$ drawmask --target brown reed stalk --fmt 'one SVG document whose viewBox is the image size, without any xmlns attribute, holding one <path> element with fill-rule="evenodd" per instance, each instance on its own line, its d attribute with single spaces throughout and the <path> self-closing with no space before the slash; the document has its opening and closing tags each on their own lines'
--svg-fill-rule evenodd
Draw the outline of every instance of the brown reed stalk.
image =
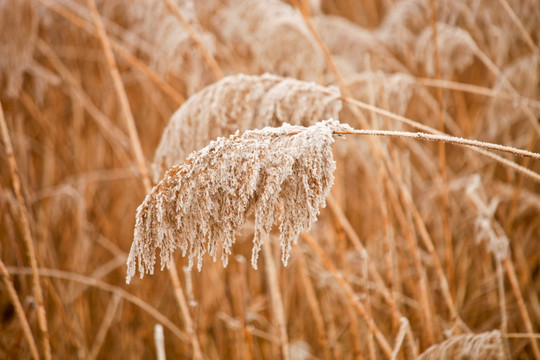
<svg viewBox="0 0 540 360">
<path fill-rule="evenodd" d="M 354 307 L 358 313 L 364 320 L 369 329 L 372 331 L 380 347 L 385 355 L 390 358 L 392 354 L 392 350 L 384 335 L 375 323 L 373 318 L 369 316 L 363 304 L 358 299 L 350 285 L 343 276 L 336 268 L 328 256 L 318 243 L 307 233 L 303 232 L 302 235 L 303 240 L 312 248 L 321 261 L 326 270 L 328 270 L 337 282 L 341 289 L 343 290 L 344 294 Z"/>
<path fill-rule="evenodd" d="M 372 130 L 354 129 L 356 130 L 335 131 L 335 135 L 353 135 L 370 135 L 396 137 L 417 139 L 417 140 L 441 142 L 463 146 L 475 147 L 481 149 L 505 152 L 514 155 L 537 160 L 540 160 L 540 154 L 532 151 L 517 148 L 498 144 L 468 139 L 446 135 L 431 134 L 420 132 L 393 131 L 389 130 Z"/>
<path fill-rule="evenodd" d="M 427 133 L 444 135 L 437 130 L 431 127 L 422 124 L 402 116 L 398 115 L 386 110 L 368 104 L 346 96 L 342 96 L 342 100 L 345 102 L 366 110 L 375 112 L 388 118 L 411 126 L 414 128 L 427 132 Z M 516 163 L 484 149 L 475 147 L 469 147 L 474 151 L 482 154 L 514 170 L 518 173 L 522 174 L 540 183 L 540 175 L 535 172 Z"/>
<path fill-rule="evenodd" d="M 443 230 L 446 256 L 445 255 L 447 277 L 451 295 L 455 297 L 454 280 L 454 267 L 452 235 L 450 226 L 449 213 L 448 183 L 446 159 L 446 148 L 444 143 L 440 142 L 438 147 L 439 151 L 439 163 L 442 183 L 441 198 Z M 437 12 L 435 0 L 429 0 L 430 14 L 430 24 L 432 31 L 432 44 L 434 51 L 435 75 L 435 79 L 441 79 L 441 67 L 439 49 L 437 21 Z M 438 121 L 439 131 L 443 132 L 445 131 L 443 110 L 445 106 L 443 98 L 442 88 L 436 87 L 436 97 L 439 104 L 439 110 L 437 115 Z"/>
<path fill-rule="evenodd" d="M 237 255 L 234 262 L 236 270 L 229 278 L 229 283 L 232 299 L 232 306 L 235 317 L 240 317 L 241 327 L 238 331 L 241 339 L 238 348 L 238 356 L 242 356 L 245 360 L 251 360 L 254 358 L 253 337 L 249 329 L 247 322 L 246 295 L 248 292 L 248 286 L 245 282 L 246 268 L 246 258 L 240 255 Z"/>
<path fill-rule="evenodd" d="M 329 196 L 327 200 L 328 206 L 335 216 L 336 219 L 343 229 L 349 238 L 356 250 L 359 254 L 366 253 L 367 255 L 367 251 L 347 218 L 332 196 Z M 369 254 L 366 258 L 370 272 L 374 278 L 383 296 L 392 309 L 397 312 L 397 308 L 393 299 L 393 297 L 373 262 Z"/>
<path fill-rule="evenodd" d="M 20 323 L 24 334 L 28 343 L 29 348 L 33 359 L 38 360 L 40 359 L 35 341 L 31 331 L 29 323 L 21 303 L 17 294 L 16 290 L 13 285 L 11 278 L 5 265 L 0 258 L 0 274 L 5 285 L 7 290 L 8 295 L 14 307 Z"/>
<path fill-rule="evenodd" d="M 172 0 L 162 0 L 168 8 L 174 15 L 179 21 L 188 33 L 190 38 L 195 44 L 203 56 L 210 68 L 213 73 L 216 80 L 220 80 L 224 77 L 223 73 L 213 55 L 209 53 L 201 41 L 199 37 L 193 28 L 190 24 L 185 18 L 182 14 L 178 6 L 174 4 Z"/>
<path fill-rule="evenodd" d="M 94 0 L 87 0 L 87 5 L 91 12 L 94 24 L 101 42 L 113 82 L 115 90 L 120 102 L 123 115 L 125 119 L 132 146 L 143 183 L 147 193 L 151 191 L 151 181 L 147 169 L 141 145 L 127 96 L 114 57 L 109 40 L 98 12 Z M 193 322 L 187 306 L 186 299 L 178 278 L 178 274 L 175 266 L 170 266 L 169 273 L 177 302 L 181 311 L 182 315 L 191 343 L 193 350 L 193 357 L 196 359 L 202 359 L 202 355 L 199 343 L 196 335 L 193 330 Z"/>
<path fill-rule="evenodd" d="M 435 343 L 436 333 L 432 305 L 432 299 L 429 291 L 427 274 L 420 258 L 420 254 L 414 229 L 410 222 L 405 211 L 408 207 L 405 205 L 399 208 L 397 201 L 393 201 L 395 207 L 394 211 L 402 228 L 407 245 L 412 258 L 413 265 L 416 271 L 416 275 L 418 279 L 420 307 L 419 311 L 423 319 L 428 345 Z M 401 187 L 406 187 L 398 180 L 396 186 Z M 394 198 L 397 197 L 389 191 L 389 195 Z M 387 184 L 387 189 L 390 190 L 391 186 L 389 182 Z"/>
<path fill-rule="evenodd" d="M 350 96 L 350 92 L 341 74 L 337 68 L 334 62 L 330 53 L 318 34 L 310 18 L 310 13 L 306 3 L 304 2 L 300 3 L 299 0 L 291 0 L 291 2 L 300 12 L 305 23 L 313 37 L 316 41 L 324 56 L 327 64 L 334 75 L 335 76 L 340 88 L 346 96 Z"/>
<path fill-rule="evenodd" d="M 120 103 L 122 113 L 128 129 L 128 132 L 137 165 L 141 175 L 141 179 L 147 192 L 152 188 L 145 161 L 144 156 L 129 102 L 114 56 L 109 39 L 104 27 L 96 6 L 94 0 L 87 0 L 87 5 L 91 13 L 98 37 L 101 43 L 112 80 L 113 81 L 114 89 Z"/>
<path fill-rule="evenodd" d="M 540 55 L 540 50 L 538 46 L 534 42 L 534 41 L 529 33 L 525 28 L 520 20 L 509 4 L 507 0 L 498 0 L 501 5 L 509 16 L 512 21 L 516 26 L 518 28 L 521 35 L 529 47 L 537 56 Z"/>
<path fill-rule="evenodd" d="M 290 359 L 290 346 L 287 333 L 287 325 L 283 302 L 283 298 L 279 286 L 277 269 L 273 258 L 271 241 L 269 241 L 268 234 L 266 239 L 264 239 L 263 252 L 266 276 L 268 283 L 271 304 L 273 315 L 277 323 L 276 325 L 278 333 L 278 340 L 280 348 L 280 358 L 286 360 Z"/>
<path fill-rule="evenodd" d="M 370 287 L 369 282 L 368 269 L 367 256 L 367 251 L 365 251 L 360 254 L 362 260 L 362 276 L 365 284 L 364 288 L 365 294 L 365 299 L 364 299 L 366 311 L 368 316 L 372 318 L 371 300 L 369 288 Z M 373 332 L 368 328 L 367 341 L 368 342 L 369 358 L 372 360 L 376 360 L 377 356 L 374 342 L 373 341 Z"/>
<path fill-rule="evenodd" d="M 414 78 L 418 83 L 424 86 L 431 87 L 440 87 L 446 89 L 455 90 L 472 94 L 480 95 L 497 99 L 503 100 L 514 103 L 517 101 L 528 107 L 540 110 L 540 103 L 538 100 L 527 97 L 521 95 L 517 96 L 505 91 L 495 90 L 491 88 L 470 84 L 443 79 L 419 78 Z"/>
<path fill-rule="evenodd" d="M 185 342 L 189 342 L 189 337 L 181 330 L 167 317 L 149 304 L 138 297 L 128 292 L 121 288 L 94 278 L 71 272 L 54 269 L 40 268 L 38 270 L 40 276 L 54 278 L 82 284 L 102 290 L 116 295 L 138 307 L 167 328 L 177 337 L 179 341 Z M 10 274 L 25 275 L 29 276 L 32 275 L 32 269 L 24 267 L 8 267 L 7 269 Z"/>
<path fill-rule="evenodd" d="M 534 329 L 521 292 L 518 281 L 516 273 L 515 268 L 509 255 L 503 259 L 503 265 L 505 269 L 510 283 L 515 297 L 517 302 L 519 311 L 524 323 L 526 329 L 529 334 L 534 334 Z M 537 340 L 532 335 L 529 338 L 533 353 L 536 360 L 540 360 L 540 351 Z"/>
<path fill-rule="evenodd" d="M 23 196 L 23 192 L 13 148 L 10 137 L 3 110 L 2 104 L 0 102 L 0 133 L 2 141 L 8 160 L 8 166 L 13 188 L 17 201 L 25 251 L 32 270 L 32 287 L 34 296 L 37 303 L 37 307 L 39 330 L 39 334 L 42 346 L 42 352 L 44 359 L 48 360 L 52 357 L 45 306 L 44 303 L 43 292 L 37 268 L 37 258 L 34 247 L 34 242 L 30 228 L 29 215 Z"/>
<path fill-rule="evenodd" d="M 414 337 L 411 330 L 409 321 L 404 317 L 400 319 L 401 326 L 400 324 L 399 329 L 396 338 L 394 348 L 392 355 L 391 360 L 395 360 L 397 359 L 405 341 L 408 343 L 409 350 L 408 354 L 409 354 L 408 358 L 412 359 L 416 359 L 418 356 L 418 350 L 416 345 L 414 341 Z"/>
<path fill-rule="evenodd" d="M 331 359 L 331 354 L 328 342 L 328 338 L 323 319 L 321 308 L 311 279 L 309 275 L 303 251 L 298 248 L 296 260 L 302 284 L 304 288 L 304 295 L 313 316 L 315 324 L 315 330 L 317 334 L 317 339 L 323 354 L 322 358 L 329 360 Z"/>
<path fill-rule="evenodd" d="M 496 269 L 498 289 L 499 305 L 501 320 L 500 330 L 503 335 L 506 335 L 508 330 L 508 317 L 506 309 L 506 300 L 504 282 L 504 271 L 502 265 L 501 260 L 495 257 Z"/>
</svg>

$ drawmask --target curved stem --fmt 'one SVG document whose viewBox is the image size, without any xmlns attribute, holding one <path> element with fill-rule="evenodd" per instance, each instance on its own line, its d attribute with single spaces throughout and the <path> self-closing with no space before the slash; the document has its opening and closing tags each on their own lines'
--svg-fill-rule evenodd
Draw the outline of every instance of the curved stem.
<svg viewBox="0 0 540 360">
<path fill-rule="evenodd" d="M 519 156 L 540 160 L 540 154 L 533 152 L 509 146 L 474 140 L 440 134 L 430 134 L 422 132 L 393 131 L 391 130 L 376 130 L 354 129 L 356 130 L 344 131 L 334 131 L 334 134 L 339 135 L 368 135 L 383 136 L 403 138 L 410 138 L 427 141 L 432 141 L 449 143 L 464 146 L 471 146 L 488 150 L 492 150 L 504 152 Z"/>
</svg>

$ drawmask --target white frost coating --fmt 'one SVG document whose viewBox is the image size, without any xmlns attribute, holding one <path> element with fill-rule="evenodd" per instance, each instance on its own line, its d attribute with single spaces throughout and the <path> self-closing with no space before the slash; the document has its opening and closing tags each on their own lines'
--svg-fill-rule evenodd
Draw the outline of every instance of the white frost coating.
<svg viewBox="0 0 540 360">
<path fill-rule="evenodd" d="M 216 261 L 219 246 L 221 245 L 221 259 L 226 266 L 231 247 L 249 215 L 254 215 L 255 223 L 252 258 L 252 265 L 256 268 L 258 255 L 263 241 L 271 230 L 274 224 L 279 221 L 282 262 L 287 265 L 292 243 L 296 241 L 301 232 L 309 229 L 316 219 L 334 180 L 333 173 L 335 166 L 331 146 L 334 141 L 333 131 L 352 130 L 349 126 L 330 119 L 308 127 L 285 124 L 278 128 L 267 127 L 260 130 L 251 130 L 225 138 L 219 138 L 201 150 L 191 154 L 185 163 L 171 168 L 159 184 L 155 186 L 137 210 L 134 239 L 128 259 L 127 283 L 139 268 L 141 278 L 147 273 L 153 273 L 158 248 L 161 259 L 161 269 L 171 264 L 173 252 L 180 247 L 183 256 L 188 256 L 190 269 L 196 258 L 199 271 L 206 251 Z"/>
<path fill-rule="evenodd" d="M 319 119 L 337 118 L 342 106 L 339 89 L 335 87 L 325 87 L 309 82 L 267 74 L 259 76 L 253 76 L 241 74 L 227 77 L 205 88 L 187 100 L 172 117 L 163 134 L 153 160 L 152 169 L 154 181 L 159 181 L 170 167 L 182 163 L 190 153 L 203 147 L 216 138 L 233 134 L 236 130 L 261 129 L 266 126 L 279 126 L 285 122 L 295 125 L 309 126 Z"/>
</svg>

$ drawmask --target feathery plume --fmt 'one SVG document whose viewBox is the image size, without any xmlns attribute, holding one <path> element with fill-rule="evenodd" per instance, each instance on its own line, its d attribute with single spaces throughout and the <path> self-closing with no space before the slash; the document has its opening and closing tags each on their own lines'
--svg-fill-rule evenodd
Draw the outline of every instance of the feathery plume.
<svg viewBox="0 0 540 360">
<path fill-rule="evenodd" d="M 474 53 L 476 45 L 469 33 L 463 29 L 440 22 L 437 22 L 437 40 L 440 53 L 441 72 L 444 78 L 451 78 L 454 72 L 461 72 L 471 65 L 474 59 Z M 424 65 L 425 72 L 432 77 L 435 73 L 434 52 L 432 39 L 433 35 L 433 29 L 427 26 L 418 38 L 416 46 L 416 58 L 419 63 Z"/>
<path fill-rule="evenodd" d="M 182 79 L 187 89 L 188 94 L 193 93 L 212 81 L 213 77 L 203 57 L 186 30 L 177 18 L 166 6 L 162 0 L 138 0 L 125 8 L 130 20 L 129 28 L 134 34 L 147 41 L 155 47 L 155 51 L 150 54 L 150 64 L 158 73 L 166 75 L 182 72 Z M 184 17 L 196 31 L 206 50 L 213 54 L 216 50 L 214 35 L 203 30 L 199 23 L 193 1 L 180 1 L 178 5 Z"/>
<path fill-rule="evenodd" d="M 510 359 L 509 349 L 506 341 L 498 330 L 476 334 L 470 334 L 454 336 L 441 343 L 432 346 L 419 356 L 417 360 L 455 360 L 462 359 L 479 360 L 483 359 L 502 360 Z"/>
<path fill-rule="evenodd" d="M 225 266 L 236 237 L 249 216 L 254 214 L 255 224 L 252 257 L 252 265 L 256 268 L 258 254 L 264 240 L 278 219 L 282 252 L 282 262 L 286 265 L 289 258 L 292 243 L 296 241 L 301 232 L 309 229 L 315 221 L 333 183 L 333 172 L 335 168 L 331 146 L 334 140 L 332 135 L 334 131 L 353 130 L 348 126 L 331 119 L 306 127 L 284 124 L 279 128 L 266 127 L 260 130 L 251 130 L 213 141 L 206 147 L 192 154 L 185 163 L 171 168 L 160 183 L 153 188 L 137 211 L 134 239 L 128 259 L 127 283 L 135 275 L 137 266 L 142 278 L 145 273 L 153 273 L 157 249 L 160 251 L 162 269 L 171 263 L 173 252 L 180 247 L 184 256 L 188 256 L 190 269 L 196 259 L 198 269 L 201 269 L 203 255 L 207 252 L 216 261 L 218 248 L 221 244 L 221 258 Z"/>
<path fill-rule="evenodd" d="M 337 118 L 342 105 L 339 89 L 334 87 L 327 88 L 308 82 L 265 74 L 261 76 L 238 75 L 226 77 L 220 81 L 211 85 L 189 98 L 175 113 L 164 131 L 153 160 L 152 169 L 154 181 L 157 182 L 170 167 L 185 160 L 188 154 L 203 147 L 211 141 L 221 136 L 228 136 L 238 130 L 259 129 L 269 125 L 275 127 L 287 122 L 294 125 L 310 126 L 317 119 Z"/>
<path fill-rule="evenodd" d="M 314 24 L 324 44 L 325 44 L 335 60 L 340 71 L 344 74 L 352 74 L 366 70 L 365 61 L 365 55 L 369 54 L 376 63 L 379 70 L 389 71 L 393 68 L 387 63 L 388 54 L 383 49 L 375 37 L 373 32 L 347 20 L 341 17 L 328 15 L 322 15 L 314 18 Z"/>
<path fill-rule="evenodd" d="M 218 30 L 225 43 L 243 57 L 247 58 L 253 66 L 252 71 L 259 72 L 271 72 L 283 76 L 295 77 L 304 80 L 317 80 L 325 73 L 326 65 L 309 31 L 303 21 L 301 15 L 289 5 L 279 0 L 232 0 L 219 10 L 211 21 L 215 29 Z"/>
</svg>

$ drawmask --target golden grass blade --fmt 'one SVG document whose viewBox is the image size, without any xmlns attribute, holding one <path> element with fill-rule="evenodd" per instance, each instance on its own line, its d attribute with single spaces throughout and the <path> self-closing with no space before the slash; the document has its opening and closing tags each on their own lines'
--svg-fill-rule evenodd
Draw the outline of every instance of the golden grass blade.
<svg viewBox="0 0 540 360">
<path fill-rule="evenodd" d="M 4 149 L 8 159 L 9 171 L 13 188 L 17 201 L 20 221 L 26 255 L 30 264 L 32 271 L 32 287 L 34 295 L 38 308 L 38 315 L 39 333 L 42 345 L 42 351 L 43 357 L 47 360 L 52 359 L 51 350 L 43 292 L 37 269 L 37 259 L 34 245 L 34 241 L 30 227 L 30 220 L 28 211 L 23 197 L 21 181 L 18 174 L 17 165 L 9 133 L 4 115 L 2 104 L 0 102 L 0 133 Z"/>
</svg>

